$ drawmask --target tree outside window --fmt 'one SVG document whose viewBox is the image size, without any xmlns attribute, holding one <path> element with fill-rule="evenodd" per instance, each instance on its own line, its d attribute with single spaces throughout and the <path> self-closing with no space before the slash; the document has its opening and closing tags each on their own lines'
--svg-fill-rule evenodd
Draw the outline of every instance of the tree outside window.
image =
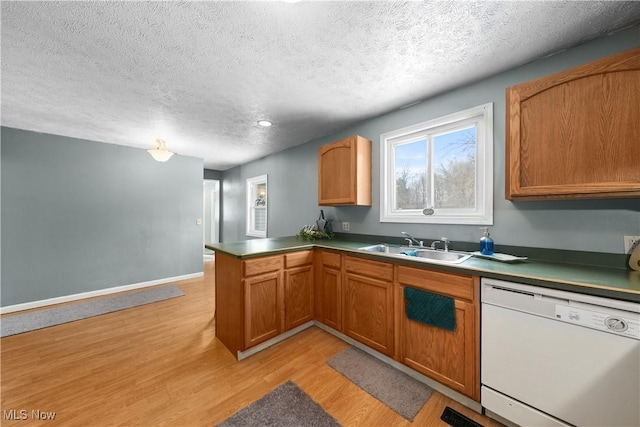
<svg viewBox="0 0 640 427">
<path fill-rule="evenodd" d="M 483 224 L 492 224 L 492 160 L 493 156 L 492 117 L 492 104 L 487 104 L 455 114 L 381 135 L 382 153 L 381 222 L 397 222 Z"/>
</svg>

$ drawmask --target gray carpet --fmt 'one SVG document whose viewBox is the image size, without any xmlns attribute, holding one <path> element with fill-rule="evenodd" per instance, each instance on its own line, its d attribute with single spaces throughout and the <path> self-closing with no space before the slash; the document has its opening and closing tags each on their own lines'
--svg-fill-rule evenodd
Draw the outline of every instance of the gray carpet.
<svg viewBox="0 0 640 427">
<path fill-rule="evenodd" d="M 225 421 L 218 425 L 218 427 L 335 427 L 341 426 L 334 418 L 327 413 L 303 391 L 292 382 L 288 381 L 263 397 L 233 415 Z"/>
<path fill-rule="evenodd" d="M 433 390 L 425 384 L 398 370 L 378 359 L 352 346 L 327 361 L 330 366 L 377 399 L 406 419 L 412 421 L 430 397 Z"/>
<path fill-rule="evenodd" d="M 109 297 L 37 311 L 0 318 L 1 337 L 5 337 L 74 321 L 152 303 L 184 295 L 178 287 L 174 286 L 156 288 Z"/>
</svg>

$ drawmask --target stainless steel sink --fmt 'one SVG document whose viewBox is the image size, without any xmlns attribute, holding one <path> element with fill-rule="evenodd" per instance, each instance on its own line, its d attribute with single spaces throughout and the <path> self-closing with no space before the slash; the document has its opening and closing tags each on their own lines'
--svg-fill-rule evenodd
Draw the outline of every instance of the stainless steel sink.
<svg viewBox="0 0 640 427">
<path fill-rule="evenodd" d="M 472 256 L 471 254 L 464 252 L 438 250 L 421 247 L 400 246 L 384 244 L 378 244 L 359 248 L 361 250 L 380 253 L 396 257 L 409 257 L 414 258 L 419 261 L 452 264 L 458 264 L 464 262 Z"/>
<path fill-rule="evenodd" d="M 358 248 L 361 250 L 391 254 L 402 254 L 405 252 L 414 250 L 414 247 L 405 246 L 401 246 L 381 244 L 369 246 Z"/>
<path fill-rule="evenodd" d="M 453 263 L 459 263 L 463 262 L 471 257 L 471 254 L 465 253 L 464 252 L 448 251 L 447 252 L 427 249 L 422 249 L 417 251 L 417 255 L 419 258 L 446 262 Z"/>
</svg>

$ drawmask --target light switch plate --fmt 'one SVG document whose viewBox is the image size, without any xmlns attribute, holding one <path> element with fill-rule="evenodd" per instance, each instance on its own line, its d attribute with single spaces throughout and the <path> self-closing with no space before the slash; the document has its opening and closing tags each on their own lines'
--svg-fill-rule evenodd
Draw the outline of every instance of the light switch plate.
<svg viewBox="0 0 640 427">
<path fill-rule="evenodd" d="M 202 225 L 202 218 L 197 218 L 196 221 L 196 225 Z"/>
</svg>

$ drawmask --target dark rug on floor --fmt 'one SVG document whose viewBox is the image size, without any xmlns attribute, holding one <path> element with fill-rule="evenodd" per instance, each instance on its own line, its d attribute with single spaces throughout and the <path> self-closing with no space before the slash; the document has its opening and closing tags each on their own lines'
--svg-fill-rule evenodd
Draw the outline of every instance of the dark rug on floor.
<svg viewBox="0 0 640 427">
<path fill-rule="evenodd" d="M 185 295 L 177 286 L 155 288 L 87 301 L 44 310 L 35 311 L 27 313 L 3 317 L 0 319 L 1 337 L 9 336 L 83 319 L 168 299 Z"/>
<path fill-rule="evenodd" d="M 218 427 L 335 427 L 341 426 L 334 418 L 325 412 L 321 406 L 311 399 L 308 395 L 292 382 L 289 381 L 233 415 L 225 421 L 218 425 Z"/>
<path fill-rule="evenodd" d="M 441 416 L 441 420 L 454 427 L 484 427 L 480 424 L 471 419 L 457 411 L 447 406 L 443 412 Z"/>
<path fill-rule="evenodd" d="M 327 361 L 330 366 L 387 406 L 411 422 L 430 397 L 433 391 L 430 387 L 399 370 L 368 354 L 352 346 Z"/>
</svg>

